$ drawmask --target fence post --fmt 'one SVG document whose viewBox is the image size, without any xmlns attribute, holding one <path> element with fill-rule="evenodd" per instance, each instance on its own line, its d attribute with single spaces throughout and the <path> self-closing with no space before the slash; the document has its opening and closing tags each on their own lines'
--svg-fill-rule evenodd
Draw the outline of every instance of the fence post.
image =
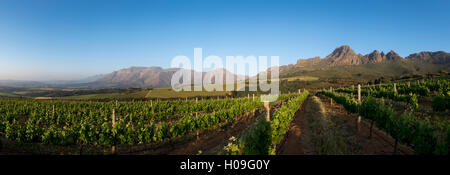
<svg viewBox="0 0 450 175">
<path fill-rule="evenodd" d="M 196 141 L 200 140 L 199 139 L 199 129 L 197 129 L 196 132 Z M 195 119 L 199 118 L 198 117 L 198 112 L 196 112 L 195 115 Z"/>
<path fill-rule="evenodd" d="M 270 122 L 270 109 L 269 102 L 267 101 L 264 102 L 264 107 L 266 108 L 267 116 L 266 117 L 266 121 Z"/>
<path fill-rule="evenodd" d="M 397 92 L 396 83 L 394 83 L 394 93 Z"/>
<path fill-rule="evenodd" d="M 112 126 L 114 129 L 115 125 L 115 109 L 113 109 L 112 120 Z M 117 153 L 116 152 L 116 149 L 114 144 L 111 148 L 112 155 L 113 154 Z"/>
<path fill-rule="evenodd" d="M 255 94 L 251 94 L 253 95 L 253 102 L 255 99 Z"/>
<path fill-rule="evenodd" d="M 196 105 L 198 102 L 198 97 L 196 97 Z"/>
<path fill-rule="evenodd" d="M 360 105 L 361 101 L 361 86 L 362 85 L 358 84 L 358 102 Z"/>
<path fill-rule="evenodd" d="M 361 87 L 359 83 L 358 85 L 358 108 L 357 119 L 356 123 L 357 121 L 357 130 L 359 133 L 360 129 L 360 125 L 361 119 L 360 113 L 361 97 Z"/>
</svg>

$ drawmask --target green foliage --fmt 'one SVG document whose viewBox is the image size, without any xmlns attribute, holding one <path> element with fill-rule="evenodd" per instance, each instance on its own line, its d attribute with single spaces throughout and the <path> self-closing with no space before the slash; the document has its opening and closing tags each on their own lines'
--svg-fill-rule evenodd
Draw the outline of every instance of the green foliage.
<svg viewBox="0 0 450 175">
<path fill-rule="evenodd" d="M 420 119 L 411 114 L 404 113 L 398 116 L 393 109 L 386 107 L 384 103 L 376 101 L 373 97 L 369 97 L 362 101 L 360 108 L 360 114 L 367 119 L 374 120 L 377 127 L 385 131 L 390 135 L 401 143 L 413 146 L 415 154 L 427 154 L 425 155 L 434 154 L 448 154 L 448 150 L 450 146 L 449 142 L 450 138 L 449 125 L 439 126 L 432 123 L 427 119 Z M 345 95 L 340 95 L 327 91 L 322 91 L 318 93 L 338 99 Z M 409 99 L 411 103 L 417 103 L 417 98 L 415 95 L 411 94 Z M 336 102 L 345 106 L 346 101 L 340 100 L 341 101 L 335 100 Z"/>
<path fill-rule="evenodd" d="M 261 117 L 256 121 L 256 122 L 254 126 L 250 128 L 246 134 L 241 137 L 242 150 L 242 154 L 249 155 L 267 155 L 269 152 L 269 147 L 271 144 L 271 134 L 270 136 L 271 130 L 270 123 L 265 120 L 265 118 Z"/>
<path fill-rule="evenodd" d="M 432 107 L 434 111 L 445 111 L 446 109 L 450 109 L 450 96 L 445 96 L 441 94 L 442 95 L 438 95 L 434 97 L 433 96 L 432 103 Z"/>
<path fill-rule="evenodd" d="M 331 98 L 336 101 L 336 103 L 342 104 L 347 111 L 354 113 L 358 112 L 358 104 L 356 100 L 352 98 L 345 95 L 340 95 L 336 93 L 329 91 L 320 91 L 316 93 L 319 94 L 327 96 Z"/>
<path fill-rule="evenodd" d="M 293 95 L 291 99 L 287 103 L 282 105 L 280 109 L 274 112 L 270 122 L 265 121 L 265 117 L 260 117 L 247 131 L 240 139 L 238 148 L 240 149 L 239 154 L 256 154 L 260 155 L 275 154 L 276 150 L 274 149 L 275 145 L 281 142 L 289 128 L 289 125 L 293 119 L 295 114 L 299 109 L 301 105 L 306 99 L 309 95 L 308 91 L 303 93 L 299 95 Z M 231 146 L 226 149 L 230 150 Z"/>
</svg>

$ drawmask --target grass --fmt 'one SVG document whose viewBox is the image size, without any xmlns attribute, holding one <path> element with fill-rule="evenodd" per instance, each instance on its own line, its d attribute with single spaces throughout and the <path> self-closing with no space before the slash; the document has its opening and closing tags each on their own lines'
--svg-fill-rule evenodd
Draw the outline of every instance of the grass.
<svg viewBox="0 0 450 175">
<path fill-rule="evenodd" d="M 295 77 L 281 78 L 281 80 L 294 81 L 316 81 L 320 79 L 318 77 L 308 76 L 293 76 Z"/>
<path fill-rule="evenodd" d="M 312 137 L 312 141 L 314 145 L 314 149 L 316 154 L 321 155 L 344 155 L 357 154 L 358 152 L 351 143 L 350 137 L 347 135 L 348 133 L 345 128 L 339 127 L 343 124 L 335 121 L 331 118 L 325 110 L 325 108 L 319 98 L 315 96 L 312 96 L 310 105 L 308 105 L 307 111 L 311 111 L 310 116 L 308 119 L 309 120 Z"/>
<path fill-rule="evenodd" d="M 10 93 L 0 92 L 0 97 L 18 97 L 18 95 L 12 94 Z"/>
<path fill-rule="evenodd" d="M 178 92 L 174 91 L 170 88 L 154 88 L 156 89 L 147 90 L 147 89 L 130 92 L 114 93 L 98 94 L 80 95 L 64 97 L 60 98 L 62 99 L 87 100 L 90 99 L 120 99 L 141 98 L 159 98 L 163 99 L 170 98 L 184 98 L 208 96 L 225 96 L 228 92 L 225 91 L 221 92 L 196 91 L 182 91 Z"/>
</svg>

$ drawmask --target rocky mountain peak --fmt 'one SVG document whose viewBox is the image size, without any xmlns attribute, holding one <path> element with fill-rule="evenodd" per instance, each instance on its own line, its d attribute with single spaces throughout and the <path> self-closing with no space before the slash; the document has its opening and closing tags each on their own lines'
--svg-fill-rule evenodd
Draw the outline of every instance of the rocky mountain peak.
<svg viewBox="0 0 450 175">
<path fill-rule="evenodd" d="M 328 56 L 326 57 L 333 58 L 339 58 L 347 56 L 357 55 L 356 54 L 353 50 L 349 45 L 344 45 L 339 47 L 338 47 Z"/>
<path fill-rule="evenodd" d="M 329 55 L 324 59 L 329 63 L 330 66 L 341 65 L 348 65 L 361 64 L 361 55 L 357 55 L 348 45 L 344 45 L 337 48 Z"/>
<path fill-rule="evenodd" d="M 386 60 L 400 60 L 403 58 L 397 54 L 397 53 L 392 50 L 390 52 L 386 54 Z"/>
</svg>

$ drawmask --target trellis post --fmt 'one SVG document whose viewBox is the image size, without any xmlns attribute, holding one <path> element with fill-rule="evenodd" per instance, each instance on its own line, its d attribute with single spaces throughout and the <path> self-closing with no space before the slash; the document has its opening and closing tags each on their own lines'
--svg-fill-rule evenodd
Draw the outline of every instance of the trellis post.
<svg viewBox="0 0 450 175">
<path fill-rule="evenodd" d="M 396 93 L 397 92 L 396 83 L 394 83 L 394 93 Z"/>
<path fill-rule="evenodd" d="M 266 121 L 270 122 L 270 109 L 269 102 L 267 101 L 264 102 L 264 107 L 266 108 L 267 116 L 266 117 Z"/>
</svg>

